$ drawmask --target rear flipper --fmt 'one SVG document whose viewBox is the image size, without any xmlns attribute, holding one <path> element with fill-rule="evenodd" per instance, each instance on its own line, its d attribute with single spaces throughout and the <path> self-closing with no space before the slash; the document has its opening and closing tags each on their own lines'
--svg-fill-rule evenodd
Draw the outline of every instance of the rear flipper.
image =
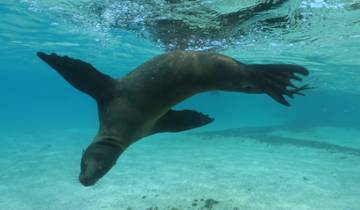
<svg viewBox="0 0 360 210">
<path fill-rule="evenodd" d="M 203 126 L 212 122 L 214 119 L 208 116 L 196 111 L 190 110 L 183 110 L 179 111 L 169 110 L 168 112 L 159 119 L 154 128 L 152 133 L 165 132 L 179 132 L 199 127 Z"/>
<path fill-rule="evenodd" d="M 77 59 L 74 59 L 67 56 L 60 56 L 54 53 L 48 55 L 42 52 L 38 52 L 37 54 L 39 58 L 40 58 L 50 66 L 56 70 L 60 75 L 72 85 L 76 88 L 85 93 L 91 96 L 95 99 L 99 101 L 103 100 L 109 97 L 112 93 L 115 86 L 114 80 L 110 77 L 100 72 L 92 66 L 92 65 Z"/>
<path fill-rule="evenodd" d="M 295 86 L 291 81 L 292 80 L 303 81 L 298 75 L 308 76 L 309 72 L 306 68 L 297 65 L 281 64 L 256 64 L 252 65 L 247 65 L 249 69 L 249 72 L 252 84 L 256 87 L 254 89 L 250 88 L 247 92 L 254 92 L 265 93 L 272 97 L 276 101 L 286 106 L 291 106 L 284 97 L 284 95 L 293 98 L 295 94 L 300 95 L 305 95 L 301 92 L 304 90 L 311 89 L 307 84 L 299 87 Z"/>
</svg>

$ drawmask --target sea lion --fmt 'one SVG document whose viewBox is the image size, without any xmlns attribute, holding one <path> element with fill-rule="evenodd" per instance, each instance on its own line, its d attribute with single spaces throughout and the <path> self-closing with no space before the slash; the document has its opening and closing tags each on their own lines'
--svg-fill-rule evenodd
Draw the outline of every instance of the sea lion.
<svg viewBox="0 0 360 210">
<path fill-rule="evenodd" d="M 301 81 L 300 75 L 309 75 L 308 70 L 302 66 L 287 64 L 254 64 L 248 65 L 240 62 L 230 57 L 215 53 L 174 51 L 157 56 L 141 65 L 121 79 L 114 79 L 98 71 L 91 65 L 85 62 L 65 56 L 60 56 L 54 53 L 49 55 L 41 52 L 36 53 L 40 58 L 53 68 L 66 80 L 76 88 L 94 98 L 97 103 L 100 123 L 99 130 L 93 141 L 83 153 L 81 163 L 81 169 L 79 180 L 84 186 L 89 186 L 94 184 L 112 168 L 121 154 L 129 145 L 146 136 L 161 132 L 178 132 L 206 125 L 215 119 L 198 112 L 190 110 L 175 111 L 170 108 L 187 98 L 198 93 L 211 90 L 234 91 L 248 93 L 266 93 L 278 102 L 289 107 L 289 103 L 285 100 L 284 95 L 291 97 L 295 94 L 303 95 L 301 91 L 310 88 L 306 85 L 297 87 L 290 81 L 294 79 Z"/>
</svg>

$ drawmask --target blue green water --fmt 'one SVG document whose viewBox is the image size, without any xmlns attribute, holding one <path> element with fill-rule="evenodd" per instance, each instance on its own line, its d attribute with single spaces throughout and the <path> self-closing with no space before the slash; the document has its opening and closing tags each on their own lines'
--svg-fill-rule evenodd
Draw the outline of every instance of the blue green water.
<svg viewBox="0 0 360 210">
<path fill-rule="evenodd" d="M 144 139 L 131 146 L 120 158 L 117 165 L 95 187 L 85 188 L 77 180 L 80 167 L 81 152 L 90 142 L 98 127 L 96 105 L 92 99 L 72 87 L 51 69 L 36 57 L 36 51 L 54 52 L 78 58 L 93 64 L 96 68 L 115 77 L 121 77 L 150 58 L 171 49 L 175 42 L 165 44 L 154 29 L 158 20 L 182 20 L 193 29 L 209 30 L 213 27 L 220 27 L 219 31 L 226 31 L 212 19 L 220 15 L 248 8 L 261 1 L 214 1 L 181 1 L 172 7 L 168 1 L 156 0 L 151 1 L 35 0 L 1 0 L 0 5 L 0 80 L 0 142 L 0 209 L 142 209 L 250 209 L 319 209 L 352 210 L 360 209 L 360 74 L 360 2 L 355 0 L 315 0 L 291 1 L 269 10 L 260 12 L 246 20 L 231 26 L 231 32 L 218 33 L 216 37 L 201 34 L 200 42 L 187 46 L 186 50 L 215 50 L 246 63 L 293 63 L 305 66 L 310 70 L 310 76 L 303 81 L 317 88 L 305 92 L 307 96 L 290 100 L 291 108 L 281 106 L 265 95 L 251 95 L 235 93 L 213 92 L 197 95 L 178 105 L 176 109 L 194 109 L 210 115 L 216 119 L 213 123 L 204 127 L 179 134 L 158 134 Z M 267 20 L 286 16 L 286 21 L 279 23 L 282 27 L 264 24 Z M 177 32 L 169 36 L 172 41 L 186 35 Z M 94 5 L 100 5 L 103 9 L 100 17 L 94 10 Z M 167 31 L 176 26 L 165 25 Z"/>
</svg>

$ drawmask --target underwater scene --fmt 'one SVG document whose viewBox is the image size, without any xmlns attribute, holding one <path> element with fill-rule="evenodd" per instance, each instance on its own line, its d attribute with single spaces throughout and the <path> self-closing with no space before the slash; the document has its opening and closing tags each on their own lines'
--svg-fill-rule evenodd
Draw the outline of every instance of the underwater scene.
<svg viewBox="0 0 360 210">
<path fill-rule="evenodd" d="M 0 210 L 276 210 L 360 210 L 360 0 L 0 0 L 0 11 L 0 205 Z"/>
</svg>

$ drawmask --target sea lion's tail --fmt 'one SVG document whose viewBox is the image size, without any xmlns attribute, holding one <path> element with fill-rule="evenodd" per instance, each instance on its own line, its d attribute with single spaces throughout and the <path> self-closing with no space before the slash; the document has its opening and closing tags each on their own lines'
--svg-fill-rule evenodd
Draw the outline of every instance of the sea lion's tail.
<svg viewBox="0 0 360 210">
<path fill-rule="evenodd" d="M 79 90 L 91 96 L 97 100 L 103 100 L 111 95 L 114 89 L 115 84 L 115 80 L 108 76 L 102 73 L 95 69 L 92 65 L 77 59 L 74 59 L 67 56 L 60 56 L 54 53 L 48 55 L 42 52 L 38 52 L 37 54 L 39 58 L 40 58 L 50 66 L 56 70 L 59 74 L 73 86 Z"/>
<path fill-rule="evenodd" d="M 298 86 L 294 85 L 291 81 L 292 80 L 302 81 L 302 78 L 297 75 L 301 75 L 306 76 L 310 73 L 307 69 L 301 66 L 288 64 L 255 64 L 251 65 L 248 65 L 251 78 L 253 83 L 260 91 L 265 93 L 272 97 L 276 101 L 286 106 L 291 106 L 285 99 L 283 95 L 293 98 L 295 94 L 300 95 L 304 95 L 302 92 L 303 90 L 312 89 L 309 85 Z"/>
</svg>

